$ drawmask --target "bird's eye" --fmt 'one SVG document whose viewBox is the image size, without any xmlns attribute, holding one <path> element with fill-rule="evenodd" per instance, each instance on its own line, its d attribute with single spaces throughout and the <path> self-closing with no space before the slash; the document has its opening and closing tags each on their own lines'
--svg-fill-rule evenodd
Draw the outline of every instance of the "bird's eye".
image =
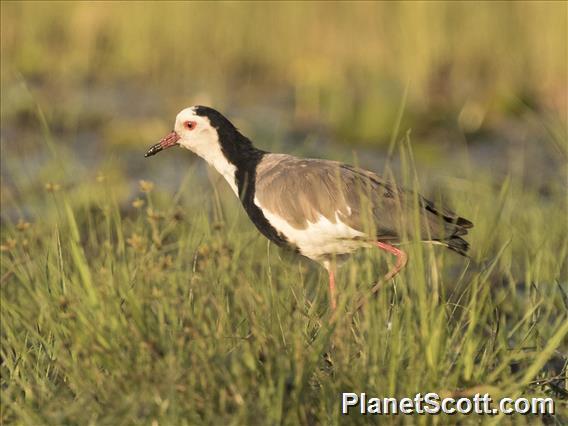
<svg viewBox="0 0 568 426">
<path fill-rule="evenodd" d="M 197 124 L 195 121 L 187 121 L 184 123 L 184 127 L 189 130 L 194 130 Z"/>
</svg>

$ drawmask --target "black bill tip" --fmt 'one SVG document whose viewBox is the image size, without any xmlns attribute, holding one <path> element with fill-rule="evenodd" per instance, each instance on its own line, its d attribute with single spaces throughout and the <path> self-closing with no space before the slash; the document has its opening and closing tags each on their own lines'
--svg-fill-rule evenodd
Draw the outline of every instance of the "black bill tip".
<svg viewBox="0 0 568 426">
<path fill-rule="evenodd" d="M 156 143 L 158 144 L 153 145 L 144 155 L 146 158 L 154 155 L 161 151 L 163 148 L 160 143 Z"/>
</svg>

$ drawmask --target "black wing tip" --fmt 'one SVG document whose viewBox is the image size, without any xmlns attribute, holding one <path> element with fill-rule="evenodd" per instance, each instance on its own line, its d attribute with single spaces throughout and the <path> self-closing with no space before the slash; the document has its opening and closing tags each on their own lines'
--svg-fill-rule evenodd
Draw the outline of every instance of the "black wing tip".
<svg viewBox="0 0 568 426">
<path fill-rule="evenodd" d="M 460 237 L 458 236 L 454 236 L 444 242 L 448 245 L 446 246 L 453 251 L 454 251 L 463 256 L 468 257 L 469 243 Z"/>
<path fill-rule="evenodd" d="M 472 228 L 474 226 L 472 222 L 462 217 L 458 217 L 456 222 L 455 223 L 456 225 L 466 229 Z"/>
<path fill-rule="evenodd" d="M 438 216 L 442 217 L 444 221 L 452 224 L 464 229 L 468 229 L 474 226 L 472 222 L 462 217 L 457 216 L 453 212 L 449 211 L 444 211 L 444 209 L 439 210 L 432 202 L 426 199 L 423 199 L 423 207 L 428 211 Z"/>
</svg>

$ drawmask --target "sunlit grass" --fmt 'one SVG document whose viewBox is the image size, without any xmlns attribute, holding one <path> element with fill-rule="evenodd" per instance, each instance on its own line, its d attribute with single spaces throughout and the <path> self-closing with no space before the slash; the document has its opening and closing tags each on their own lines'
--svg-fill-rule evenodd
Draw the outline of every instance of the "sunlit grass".
<svg viewBox="0 0 568 426">
<path fill-rule="evenodd" d="M 487 3 L 400 2 L 370 3 L 65 3 L 1 2 L 2 153 L 0 311 L 0 424 L 313 424 L 368 423 L 366 416 L 340 417 L 340 393 L 347 391 L 401 397 L 428 392 L 458 396 L 552 396 L 556 402 L 555 424 L 567 424 L 568 225 L 566 221 L 566 166 L 568 147 L 566 128 L 566 2 L 511 2 Z M 470 232 L 471 260 L 439 247 L 409 243 L 409 266 L 352 316 L 354 306 L 393 261 L 375 250 L 362 250 L 338 271 L 339 316 L 330 316 L 326 273 L 318 266 L 269 244 L 255 229 L 224 182 L 209 185 L 188 152 L 177 150 L 141 164 L 144 149 L 170 128 L 173 113 L 192 102 L 203 102 L 227 113 L 261 148 L 359 162 L 366 154 L 331 153 L 315 141 L 320 134 L 346 146 L 383 145 L 387 167 L 373 168 L 407 186 L 441 199 L 476 225 Z M 386 423 L 477 423 L 479 417 L 381 417 Z M 481 419 L 488 422 L 535 424 L 539 418 L 515 416 Z M 474 161 L 474 149 L 511 144 L 509 151 L 489 150 Z M 454 132 L 438 140 L 441 128 Z M 533 162 L 535 153 L 548 156 Z"/>
<path fill-rule="evenodd" d="M 527 104 L 546 111 L 566 111 L 566 51 L 567 11 L 565 2 L 502 2 L 491 4 L 452 2 L 316 3 L 301 5 L 293 2 L 265 3 L 196 2 L 192 3 L 125 3 L 3 2 L 2 7 L 2 47 L 3 117 L 11 117 L 25 110 L 25 102 L 16 89 L 18 74 L 38 86 L 47 85 L 51 90 L 44 94 L 46 102 L 54 92 L 74 106 L 60 113 L 61 127 L 70 126 L 86 99 L 74 94 L 76 88 L 89 84 L 107 90 L 125 85 L 152 87 L 156 101 L 178 110 L 181 99 L 212 103 L 223 110 L 253 105 L 269 93 L 281 101 L 289 101 L 298 120 L 319 120 L 348 142 L 359 141 L 376 144 L 387 141 L 399 100 L 408 82 L 411 86 L 405 119 L 415 128 L 427 128 L 430 121 L 444 122 L 458 115 L 460 126 L 469 133 L 495 124 L 495 117 L 517 114 Z"/>
<path fill-rule="evenodd" d="M 429 391 L 451 396 L 490 392 L 494 398 L 507 395 L 560 395 L 550 387 L 535 384 L 565 372 L 567 240 L 562 196 L 554 191 L 546 200 L 512 176 L 499 185 L 490 176 L 465 182 L 462 190 L 453 191 L 452 205 L 473 221 L 471 262 L 438 247 L 410 245 L 410 266 L 392 282 L 386 284 L 352 319 L 349 313 L 357 300 L 387 267 L 386 258 L 366 250 L 339 270 L 340 314 L 336 322 L 330 320 L 325 276 L 319 268 L 275 248 L 256 232 L 233 198 L 201 187 L 190 169 L 174 196 L 164 193 L 150 181 L 140 181 L 137 197 L 128 204 L 121 200 L 104 174 L 75 181 L 72 191 L 64 181 L 71 178 L 63 169 L 61 182 L 48 182 L 36 191 L 42 207 L 17 221 L 3 214 L 2 241 L 2 421 L 29 424 L 93 423 L 116 424 L 156 421 L 160 424 L 231 423 L 336 423 L 340 421 L 339 396 L 342 391 L 364 391 L 369 394 L 403 396 Z M 411 186 L 415 175 L 407 137 L 394 150 L 405 165 L 401 171 Z M 558 419 L 566 419 L 565 402 L 557 398 Z M 11 175 L 17 192 L 22 175 Z M 90 193 L 90 197 L 76 198 L 71 194 Z M 438 418 L 439 423 L 458 420 Z"/>
</svg>

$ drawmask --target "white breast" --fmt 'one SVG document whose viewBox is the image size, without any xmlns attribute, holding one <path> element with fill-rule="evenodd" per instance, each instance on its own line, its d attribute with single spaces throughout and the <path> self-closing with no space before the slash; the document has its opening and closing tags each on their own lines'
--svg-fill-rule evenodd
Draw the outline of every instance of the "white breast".
<svg viewBox="0 0 568 426">
<path fill-rule="evenodd" d="M 299 249 L 301 254 L 316 261 L 321 261 L 332 255 L 346 254 L 351 252 L 366 245 L 362 238 L 365 234 L 352 228 L 340 220 L 336 213 L 335 223 L 321 215 L 316 222 L 308 222 L 308 226 L 302 230 L 294 227 L 278 215 L 271 212 L 260 204 L 256 197 L 254 203 L 262 210 L 265 217 L 276 230 L 285 236 L 288 241 L 293 244 Z M 362 239 L 354 240 L 358 237 Z"/>
</svg>

